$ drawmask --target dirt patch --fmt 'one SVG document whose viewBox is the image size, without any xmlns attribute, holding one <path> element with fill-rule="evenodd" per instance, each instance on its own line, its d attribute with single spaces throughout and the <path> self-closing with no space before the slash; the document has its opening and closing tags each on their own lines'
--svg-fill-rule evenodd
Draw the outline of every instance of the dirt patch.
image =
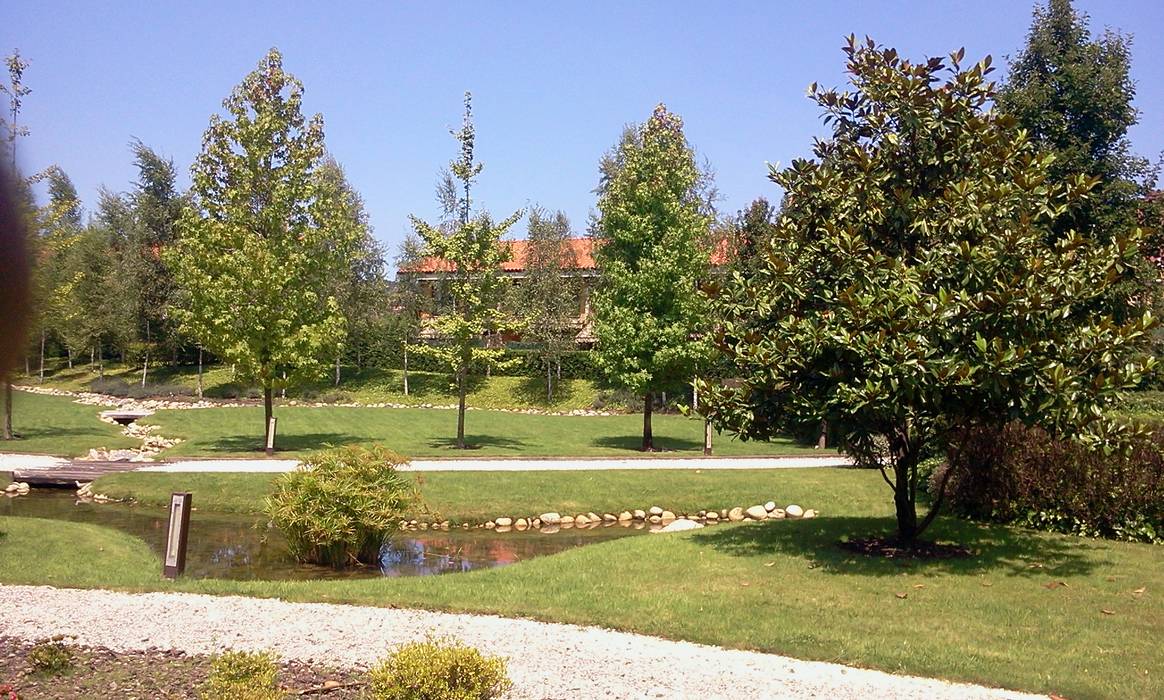
<svg viewBox="0 0 1164 700">
<path fill-rule="evenodd" d="M 33 643 L 9 637 L 0 637 L 0 699 L 6 699 L 4 686 L 8 685 L 20 700 L 77 700 L 108 697 L 129 700 L 197 700 L 199 686 L 205 681 L 210 669 L 210 657 L 186 654 L 179 651 L 151 649 L 144 651 L 122 652 L 100 647 L 72 646 L 73 662 L 70 668 L 56 675 L 34 672 L 28 657 Z M 359 670 L 334 668 L 296 662 L 282 662 L 277 680 L 283 690 L 294 696 L 343 700 L 358 698 L 362 692 L 364 676 Z M 340 684 L 338 688 L 323 689 L 325 685 Z"/>
<path fill-rule="evenodd" d="M 920 541 L 904 544 L 893 538 L 877 537 L 840 541 L 838 545 L 845 550 L 868 556 L 874 556 L 890 559 L 930 560 L 963 558 L 971 556 L 973 552 L 967 547 L 955 544 Z"/>
</svg>

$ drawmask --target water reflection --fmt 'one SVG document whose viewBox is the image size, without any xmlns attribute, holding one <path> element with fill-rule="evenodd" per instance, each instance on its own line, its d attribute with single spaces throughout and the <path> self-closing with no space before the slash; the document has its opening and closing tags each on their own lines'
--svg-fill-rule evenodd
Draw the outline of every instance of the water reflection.
<svg viewBox="0 0 1164 700">
<path fill-rule="evenodd" d="M 385 542 L 378 560 L 379 567 L 363 567 L 337 571 L 324 567 L 299 564 L 286 556 L 285 540 L 279 531 L 253 516 L 194 511 L 191 515 L 191 533 L 188 547 L 186 576 L 197 578 L 259 579 L 296 579 L 434 575 L 501 566 L 591 543 L 638 534 L 646 531 L 619 527 L 565 530 L 548 535 L 536 531 L 499 533 L 482 530 L 421 531 L 402 533 Z M 145 541 L 161 558 L 166 532 L 165 510 L 110 504 L 76 503 L 70 492 L 39 490 L 30 496 L 12 499 L 0 497 L 0 515 L 84 522 L 115 528 Z"/>
</svg>

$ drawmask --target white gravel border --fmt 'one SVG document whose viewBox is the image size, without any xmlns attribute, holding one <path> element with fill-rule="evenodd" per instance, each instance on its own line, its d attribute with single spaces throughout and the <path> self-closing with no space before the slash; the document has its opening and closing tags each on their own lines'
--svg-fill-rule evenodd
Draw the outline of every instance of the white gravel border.
<svg viewBox="0 0 1164 700">
<path fill-rule="evenodd" d="M 279 600 L 172 593 L 127 594 L 100 590 L 80 590 L 33 586 L 0 586 L 0 634 L 33 640 L 56 634 L 75 635 L 78 643 L 122 650 L 139 650 L 153 647 L 205 654 L 227 649 L 274 650 L 284 658 L 349 666 L 365 667 L 398 643 L 424 638 L 426 634 L 454 636 L 488 653 L 509 656 L 509 673 L 515 685 L 509 699 L 582 698 L 918 698 L 1032 698 L 1037 696 L 764 654 L 733 650 L 588 627 L 486 616 L 324 604 L 287 603 Z"/>
</svg>

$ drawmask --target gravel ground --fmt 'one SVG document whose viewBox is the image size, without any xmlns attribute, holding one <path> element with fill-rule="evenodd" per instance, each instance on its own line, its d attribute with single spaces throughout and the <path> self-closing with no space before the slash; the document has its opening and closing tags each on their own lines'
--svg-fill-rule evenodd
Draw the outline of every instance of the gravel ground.
<svg viewBox="0 0 1164 700">
<path fill-rule="evenodd" d="M 326 666 L 365 667 L 399 643 L 423 638 L 427 634 L 455 636 L 487 653 L 509 656 L 509 674 L 516 685 L 509 698 L 735 698 L 739 697 L 918 698 L 1018 698 L 1034 696 L 770 655 L 719 648 L 600 629 L 505 618 L 409 610 L 285 602 L 274 600 L 167 593 L 128 594 L 97 590 L 71 590 L 25 586 L 0 586 L 0 635 L 31 640 L 57 634 L 75 635 L 77 643 L 124 652 L 153 648 L 205 655 L 226 649 L 273 650 L 288 660 Z"/>
<path fill-rule="evenodd" d="M 6 684 L 12 687 L 22 700 L 91 700 L 95 698 L 118 698 L 122 700 L 200 700 L 199 687 L 204 684 L 210 671 L 211 659 L 205 655 L 188 655 L 180 651 L 151 649 L 134 651 L 114 651 L 106 648 L 75 645 L 71 639 L 62 640 L 71 649 L 72 663 L 68 669 L 55 673 L 35 670 L 29 658 L 33 643 L 27 640 L 0 636 L 0 689 Z M 350 670 L 339 670 L 291 661 L 280 663 L 276 682 L 288 693 L 298 695 L 306 691 L 323 689 L 328 681 L 339 686 L 323 695 L 329 700 L 358 700 L 365 684 L 360 673 Z"/>
</svg>

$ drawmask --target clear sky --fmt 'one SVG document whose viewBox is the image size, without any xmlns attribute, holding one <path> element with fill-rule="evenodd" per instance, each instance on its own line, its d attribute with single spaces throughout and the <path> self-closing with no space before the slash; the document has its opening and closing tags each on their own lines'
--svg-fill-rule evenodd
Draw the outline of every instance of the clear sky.
<svg viewBox="0 0 1164 700">
<path fill-rule="evenodd" d="M 533 203 L 565 211 L 579 233 L 593 208 L 599 157 L 616 141 L 624 123 L 644 121 L 660 100 L 684 117 L 688 138 L 715 170 L 723 211 L 737 211 L 758 195 L 780 196 L 768 179 L 766 164 L 808 155 L 813 135 L 824 134 L 817 109 L 804 97 L 807 84 L 838 85 L 844 82 L 842 40 L 849 32 L 869 36 L 911 58 L 944 54 L 963 45 L 974 60 L 991 53 L 997 60 L 1020 50 L 1031 21 L 1032 2 L 999 0 L 961 1 L 675 2 L 292 2 L 51 2 L 7 2 L 0 18 L 0 53 L 18 48 L 30 62 L 24 120 L 32 132 L 20 145 L 21 168 L 29 174 L 56 162 L 72 177 L 87 207 L 94 205 L 99 186 L 126 191 L 134 176 L 128 144 L 134 136 L 175 161 L 184 186 L 210 114 L 272 45 L 283 50 L 285 66 L 305 84 L 305 111 L 324 114 L 327 145 L 364 197 L 378 237 L 394 247 L 408 230 L 407 214 L 435 217 L 434 187 L 439 171 L 456 153 L 448 129 L 459 124 L 463 91 L 473 91 L 480 159 L 486 166 L 477 191 L 478 203 L 500 217 Z M 1090 13 L 1093 31 L 1109 27 L 1134 35 L 1133 74 L 1142 121 L 1130 134 L 1135 151 L 1156 161 L 1164 144 L 1164 3 L 1157 0 L 1076 0 L 1076 7 Z"/>
</svg>

